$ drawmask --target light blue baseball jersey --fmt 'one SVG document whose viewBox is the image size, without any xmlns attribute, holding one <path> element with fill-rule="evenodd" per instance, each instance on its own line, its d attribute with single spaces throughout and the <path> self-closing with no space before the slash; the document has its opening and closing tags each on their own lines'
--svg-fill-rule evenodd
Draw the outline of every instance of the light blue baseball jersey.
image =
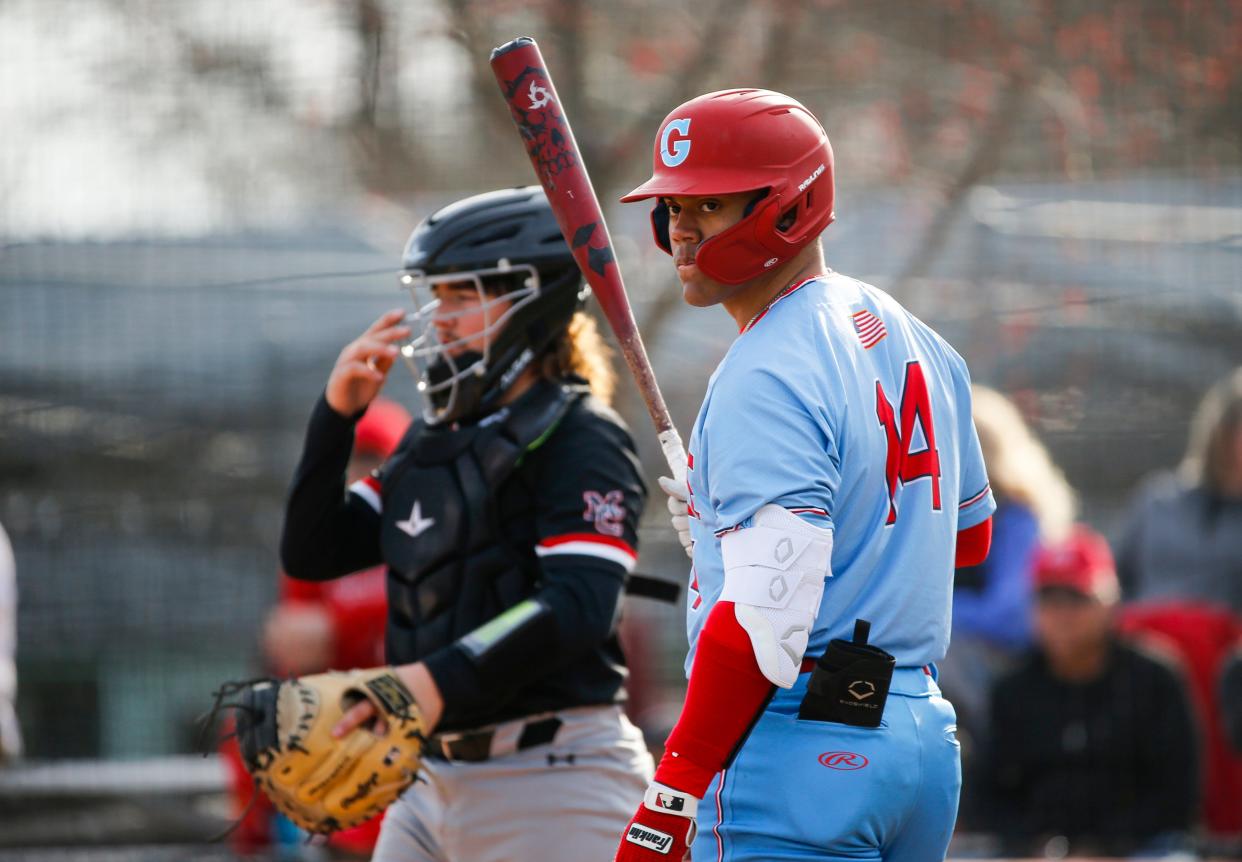
<svg viewBox="0 0 1242 862">
<path fill-rule="evenodd" d="M 748 526 L 759 508 L 773 502 L 834 533 L 831 570 L 806 655 L 819 656 L 831 638 L 850 639 L 857 617 L 871 621 L 870 642 L 895 655 L 898 666 L 923 666 L 943 658 L 949 640 L 956 533 L 984 521 L 995 510 L 971 413 L 970 377 L 964 360 L 942 338 L 880 289 L 832 272 L 789 288 L 740 334 L 712 376 L 690 439 L 688 479 L 694 552 L 687 612 L 691 666 L 698 634 L 724 584 L 721 535 Z"/>
</svg>

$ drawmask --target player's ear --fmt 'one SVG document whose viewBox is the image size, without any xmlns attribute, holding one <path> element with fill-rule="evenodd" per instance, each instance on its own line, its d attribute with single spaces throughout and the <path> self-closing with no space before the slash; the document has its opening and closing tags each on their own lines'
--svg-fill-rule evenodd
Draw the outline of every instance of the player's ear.
<svg viewBox="0 0 1242 862">
<path fill-rule="evenodd" d="M 659 247 L 667 253 L 672 253 L 670 235 L 670 211 L 665 199 L 658 199 L 656 204 L 651 214 L 651 221 L 654 239 Z"/>
</svg>

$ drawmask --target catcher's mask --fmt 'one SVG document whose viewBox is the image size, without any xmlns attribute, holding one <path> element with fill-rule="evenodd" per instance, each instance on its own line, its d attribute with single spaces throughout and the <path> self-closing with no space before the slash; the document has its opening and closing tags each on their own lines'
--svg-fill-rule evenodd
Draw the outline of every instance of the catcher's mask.
<svg viewBox="0 0 1242 862">
<path fill-rule="evenodd" d="M 581 288 L 581 275 L 540 187 L 534 186 L 492 192 L 468 198 L 440 209 L 415 229 L 405 248 L 401 280 L 413 296 L 415 311 L 407 317 L 413 336 L 400 350 L 427 401 L 423 416 L 428 425 L 475 418 L 495 410 L 512 383 L 562 333 L 590 290 Z"/>
</svg>

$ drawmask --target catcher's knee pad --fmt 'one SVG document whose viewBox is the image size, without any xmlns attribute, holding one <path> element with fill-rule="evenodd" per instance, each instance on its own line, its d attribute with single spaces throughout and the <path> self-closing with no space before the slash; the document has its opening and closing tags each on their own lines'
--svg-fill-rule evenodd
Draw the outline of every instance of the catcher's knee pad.
<svg viewBox="0 0 1242 862">
<path fill-rule="evenodd" d="M 833 530 L 813 526 L 782 507 L 768 503 L 755 514 L 752 526 L 725 535 L 721 541 L 725 575 L 721 601 L 734 601 L 736 618 L 749 637 L 761 672 L 774 684 L 789 689 L 796 680 L 823 594 L 825 578 L 829 577 Z"/>
</svg>

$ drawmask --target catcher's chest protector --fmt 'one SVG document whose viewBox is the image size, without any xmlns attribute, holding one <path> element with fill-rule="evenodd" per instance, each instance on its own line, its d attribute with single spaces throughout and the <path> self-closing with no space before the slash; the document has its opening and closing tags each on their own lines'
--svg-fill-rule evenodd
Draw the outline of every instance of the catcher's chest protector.
<svg viewBox="0 0 1242 862">
<path fill-rule="evenodd" d="M 507 483 L 527 449 L 557 425 L 571 407 L 586 394 L 586 387 L 540 382 L 515 404 L 475 426 L 458 429 L 418 427 L 393 460 L 382 485 L 384 515 L 381 538 L 383 556 L 388 566 L 389 615 L 387 657 L 391 663 L 413 662 L 461 637 L 532 594 L 538 577 L 533 490 L 516 481 Z"/>
</svg>

